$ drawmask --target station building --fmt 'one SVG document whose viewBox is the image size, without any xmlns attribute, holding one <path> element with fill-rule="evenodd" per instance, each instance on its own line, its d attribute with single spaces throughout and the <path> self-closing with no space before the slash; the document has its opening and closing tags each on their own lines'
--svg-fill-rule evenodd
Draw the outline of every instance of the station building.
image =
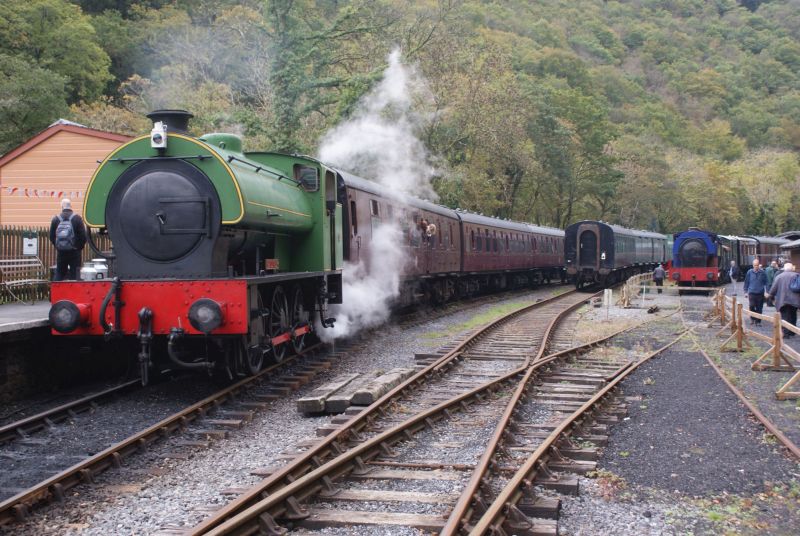
<svg viewBox="0 0 800 536">
<path fill-rule="evenodd" d="M 61 119 L 23 144 L 11 150 L 0 158 L 0 226 L 31 227 L 49 227 L 50 220 L 59 210 L 59 200 L 65 197 L 71 199 L 76 212 L 81 213 L 85 191 L 99 161 L 103 160 L 110 152 L 132 138 L 124 135 L 92 129 L 76 123 Z"/>
</svg>

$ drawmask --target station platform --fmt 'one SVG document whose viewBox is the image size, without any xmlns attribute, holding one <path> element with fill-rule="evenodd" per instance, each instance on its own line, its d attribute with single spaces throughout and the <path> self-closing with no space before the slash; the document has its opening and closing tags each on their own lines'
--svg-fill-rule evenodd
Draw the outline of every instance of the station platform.
<svg viewBox="0 0 800 536">
<path fill-rule="evenodd" d="M 31 305 L 19 303 L 8 303 L 0 305 L 0 334 L 47 326 L 49 325 L 48 315 L 50 307 L 50 301 L 39 301 Z"/>
</svg>

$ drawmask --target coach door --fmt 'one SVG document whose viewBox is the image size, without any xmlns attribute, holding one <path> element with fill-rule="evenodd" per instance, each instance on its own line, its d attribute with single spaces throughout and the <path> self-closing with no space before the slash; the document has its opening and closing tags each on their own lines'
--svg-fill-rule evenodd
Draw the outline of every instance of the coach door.
<svg viewBox="0 0 800 536">
<path fill-rule="evenodd" d="M 349 205 L 350 228 L 349 231 L 350 241 L 349 239 L 350 247 L 349 251 L 350 255 L 349 260 L 353 263 L 358 263 L 360 259 L 361 241 L 361 236 L 359 233 L 359 221 L 358 206 L 356 198 L 356 194 L 354 190 L 350 188 Z"/>
<path fill-rule="evenodd" d="M 590 266 L 595 267 L 597 264 L 597 234 L 592 230 L 585 230 L 581 232 L 579 239 L 579 243 L 578 266 Z"/>
</svg>

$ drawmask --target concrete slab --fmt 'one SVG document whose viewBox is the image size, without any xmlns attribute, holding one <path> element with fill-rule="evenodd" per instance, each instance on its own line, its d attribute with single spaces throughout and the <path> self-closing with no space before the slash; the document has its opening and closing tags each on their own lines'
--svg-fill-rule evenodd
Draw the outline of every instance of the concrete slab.
<svg viewBox="0 0 800 536">
<path fill-rule="evenodd" d="M 32 305 L 28 305 L 19 303 L 8 303 L 0 305 L 0 333 L 10 332 L 45 326 L 49 325 L 48 315 L 50 307 L 49 301 L 39 301 Z"/>
</svg>

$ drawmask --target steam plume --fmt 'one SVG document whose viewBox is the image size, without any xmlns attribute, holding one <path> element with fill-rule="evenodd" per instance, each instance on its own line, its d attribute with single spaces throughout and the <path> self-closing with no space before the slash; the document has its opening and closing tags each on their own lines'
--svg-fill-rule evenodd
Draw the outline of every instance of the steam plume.
<svg viewBox="0 0 800 536">
<path fill-rule="evenodd" d="M 415 136 L 423 119 L 414 109 L 415 101 L 428 95 L 424 81 L 415 70 L 400 63 L 400 50 L 394 50 L 388 57 L 388 66 L 380 83 L 360 101 L 357 111 L 350 120 L 337 126 L 324 137 L 319 150 L 319 160 L 377 182 L 386 187 L 386 198 L 396 194 L 411 193 L 416 196 L 435 199 L 435 194 L 429 182 L 435 170 L 429 163 L 429 156 L 422 142 Z M 371 227 L 363 225 L 359 229 L 364 245 L 369 244 L 369 257 L 356 263 L 346 263 L 343 270 L 343 306 L 332 306 L 332 313 L 337 319 L 335 328 L 317 330 L 321 337 L 328 339 L 344 336 L 365 328 L 379 325 L 389 317 L 391 301 L 399 295 L 401 274 L 406 260 L 403 249 L 404 237 L 398 221 L 390 221 L 384 218 L 380 223 L 376 222 Z"/>
<path fill-rule="evenodd" d="M 430 178 L 434 173 L 426 148 L 416 135 L 424 118 L 414 110 L 414 103 L 428 96 L 427 84 L 414 68 L 401 64 L 400 50 L 396 49 L 388 57 L 388 66 L 380 83 L 362 99 L 356 112 L 351 119 L 334 128 L 323 138 L 319 152 L 320 160 L 331 164 L 384 185 L 394 192 L 411 193 L 417 197 L 436 199 L 436 195 L 430 184 Z"/>
</svg>

